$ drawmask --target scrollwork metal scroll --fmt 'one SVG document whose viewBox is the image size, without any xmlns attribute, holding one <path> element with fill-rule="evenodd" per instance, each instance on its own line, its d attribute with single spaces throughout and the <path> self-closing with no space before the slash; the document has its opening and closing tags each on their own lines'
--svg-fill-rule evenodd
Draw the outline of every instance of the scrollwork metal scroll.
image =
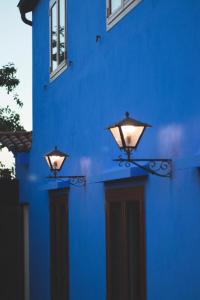
<svg viewBox="0 0 200 300">
<path fill-rule="evenodd" d="M 85 186 L 86 184 L 86 177 L 84 176 L 72 176 L 68 179 L 70 179 L 70 184 L 75 186 L 82 187 L 80 186 Z"/>
<path fill-rule="evenodd" d="M 46 178 L 53 179 L 69 179 L 69 184 L 74 186 L 81 187 L 86 185 L 86 177 L 84 176 L 55 176 L 57 177 L 53 176 L 49 176 Z"/>
<path fill-rule="evenodd" d="M 114 159 L 114 161 L 118 162 L 118 163 L 120 167 L 124 166 L 127 167 L 131 167 L 131 165 L 134 165 L 140 168 L 149 173 L 162 177 L 171 177 L 172 173 L 172 160 L 170 159 L 125 159 L 121 157 L 123 156 L 119 156 L 118 159 Z"/>
</svg>

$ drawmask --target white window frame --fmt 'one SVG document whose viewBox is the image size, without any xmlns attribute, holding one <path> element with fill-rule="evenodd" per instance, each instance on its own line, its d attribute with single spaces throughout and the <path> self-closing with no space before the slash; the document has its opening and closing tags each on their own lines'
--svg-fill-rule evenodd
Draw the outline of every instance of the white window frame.
<svg viewBox="0 0 200 300">
<path fill-rule="evenodd" d="M 109 30 L 120 20 L 136 6 L 143 0 L 122 0 L 122 4 L 120 8 L 113 13 L 111 13 L 111 0 L 106 0 L 106 27 L 107 31 Z"/>
<path fill-rule="evenodd" d="M 57 30 L 57 61 L 59 61 L 59 50 L 60 38 L 59 31 L 60 11 L 60 0 L 50 0 L 49 5 L 49 47 L 50 67 L 50 80 L 52 80 L 58 77 L 67 67 L 67 52 L 66 47 L 67 43 L 66 38 L 66 23 L 67 25 L 66 17 L 67 1 L 65 0 L 65 25 L 64 36 L 65 44 L 64 55 L 65 57 L 63 61 L 59 64 L 55 70 L 53 70 L 52 63 L 52 48 L 53 50 L 52 43 L 52 15 L 51 10 L 54 5 L 56 5 L 56 10 Z"/>
</svg>

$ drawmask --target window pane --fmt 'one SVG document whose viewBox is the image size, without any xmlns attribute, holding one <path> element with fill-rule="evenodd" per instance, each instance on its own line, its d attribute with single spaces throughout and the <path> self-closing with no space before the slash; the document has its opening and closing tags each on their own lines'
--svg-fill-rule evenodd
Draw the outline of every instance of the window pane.
<svg viewBox="0 0 200 300">
<path fill-rule="evenodd" d="M 59 64 L 63 62 L 65 58 L 65 0 L 60 0 L 60 16 L 59 33 L 59 42 L 60 40 L 59 49 Z"/>
<path fill-rule="evenodd" d="M 116 10 L 120 8 L 122 4 L 122 0 L 111 0 L 111 14 L 115 12 Z"/>
<path fill-rule="evenodd" d="M 51 63 L 52 71 L 53 71 L 57 68 L 58 64 L 57 57 L 57 12 L 56 5 L 55 3 L 51 9 Z"/>
</svg>

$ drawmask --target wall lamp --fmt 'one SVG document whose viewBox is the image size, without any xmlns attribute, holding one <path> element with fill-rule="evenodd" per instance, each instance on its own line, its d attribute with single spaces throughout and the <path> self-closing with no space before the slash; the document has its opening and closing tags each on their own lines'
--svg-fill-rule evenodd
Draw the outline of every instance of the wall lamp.
<svg viewBox="0 0 200 300">
<path fill-rule="evenodd" d="M 69 157 L 69 155 L 57 149 L 56 145 L 55 147 L 56 148 L 52 151 L 46 154 L 45 157 L 46 160 L 50 170 L 53 174 L 53 176 L 49 176 L 46 178 L 51 178 L 55 179 L 60 178 L 68 178 L 70 182 L 70 184 L 75 185 L 85 185 L 86 181 L 86 177 L 84 176 L 58 176 L 58 174 L 61 170 L 66 159 L 67 160 Z"/>
<path fill-rule="evenodd" d="M 147 127 L 148 129 L 151 125 L 138 121 L 129 117 L 129 113 L 127 111 L 124 119 L 119 122 L 112 125 L 107 128 L 111 133 L 114 139 L 121 151 L 125 152 L 127 158 L 123 158 L 121 154 L 118 158 L 113 160 L 114 161 L 118 162 L 120 166 L 124 165 L 127 167 L 134 165 L 141 168 L 149 173 L 159 176 L 164 177 L 170 177 L 172 172 L 172 159 L 132 159 L 132 153 L 137 147 Z"/>
</svg>

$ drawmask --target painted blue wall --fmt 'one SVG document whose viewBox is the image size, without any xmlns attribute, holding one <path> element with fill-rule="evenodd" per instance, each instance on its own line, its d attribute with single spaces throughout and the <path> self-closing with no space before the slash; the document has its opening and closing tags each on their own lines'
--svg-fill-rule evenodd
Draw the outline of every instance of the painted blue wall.
<svg viewBox="0 0 200 300">
<path fill-rule="evenodd" d="M 177 0 L 173 1 L 155 0 L 144 0 L 115 26 L 106 33 L 105 1 L 68 0 L 67 9 L 67 41 L 68 59 L 73 63 L 57 78 L 50 83 L 49 76 L 49 31 L 48 0 L 41 0 L 33 15 L 33 141 L 29 171 L 32 177 L 29 190 L 30 212 L 30 236 L 31 300 L 49 299 L 49 235 L 48 190 L 44 188 L 49 171 L 43 157 L 45 153 L 53 149 L 55 145 L 70 154 L 70 158 L 63 167 L 62 175 L 89 175 L 89 181 L 85 189 L 70 187 L 69 208 L 70 282 L 70 300 L 101 300 L 106 298 L 104 187 L 103 183 L 95 183 L 95 177 L 110 169 L 118 170 L 112 161 L 119 152 L 110 135 L 105 129 L 108 125 L 123 118 L 124 112 L 128 110 L 132 117 L 151 124 L 153 128 L 147 130 L 135 154 L 136 157 L 165 157 L 172 158 L 174 162 L 173 175 L 171 179 L 166 179 L 149 176 L 147 181 L 145 198 L 146 210 L 147 300 L 187 299 L 200 300 L 199 282 L 200 216 L 200 178 L 197 168 L 198 162 L 194 165 L 189 163 L 199 154 L 200 148 L 199 130 L 200 122 L 199 82 L 200 48 L 200 3 L 196 0 Z M 101 35 L 101 40 L 96 43 L 96 35 Z"/>
<path fill-rule="evenodd" d="M 24 203 L 28 203 L 29 195 L 29 155 L 31 154 L 24 152 L 20 153 L 16 153 L 14 154 L 15 160 L 15 166 L 16 170 L 15 170 L 17 177 L 19 180 L 19 193 L 20 201 Z"/>
</svg>

